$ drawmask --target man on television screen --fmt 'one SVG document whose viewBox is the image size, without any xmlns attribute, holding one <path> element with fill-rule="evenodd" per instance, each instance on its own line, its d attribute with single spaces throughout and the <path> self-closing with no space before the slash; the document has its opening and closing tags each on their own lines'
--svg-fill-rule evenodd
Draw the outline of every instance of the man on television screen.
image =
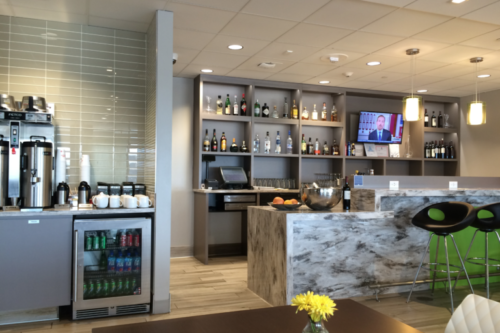
<svg viewBox="0 0 500 333">
<path fill-rule="evenodd" d="M 379 115 L 377 119 L 376 126 L 377 124 L 377 129 L 370 133 L 368 138 L 370 139 L 368 140 L 379 141 L 384 142 L 391 141 L 392 136 L 390 131 L 384 129 L 385 122 L 385 118 L 383 115 Z"/>
</svg>

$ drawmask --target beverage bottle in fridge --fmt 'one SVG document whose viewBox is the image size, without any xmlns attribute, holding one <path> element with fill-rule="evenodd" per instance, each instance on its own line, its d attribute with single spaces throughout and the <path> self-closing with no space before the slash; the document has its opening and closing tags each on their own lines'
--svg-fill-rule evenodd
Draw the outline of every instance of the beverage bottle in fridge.
<svg viewBox="0 0 500 333">
<path fill-rule="evenodd" d="M 97 279 L 95 283 L 95 297 L 98 298 L 102 296 L 102 281 L 99 279 Z"/>
<path fill-rule="evenodd" d="M 92 245 L 93 250 L 99 250 L 100 242 L 100 238 L 97 233 L 94 233 L 93 242 L 93 247 Z"/>
<path fill-rule="evenodd" d="M 93 247 L 93 238 L 92 233 L 88 232 L 86 232 L 85 235 L 85 251 L 91 251 Z"/>
<path fill-rule="evenodd" d="M 124 259 L 121 251 L 119 251 L 116 260 L 116 266 L 115 270 L 117 274 L 122 274 L 124 271 Z"/>
<path fill-rule="evenodd" d="M 105 232 L 101 232 L 100 241 L 99 239 L 100 243 L 100 249 L 106 249 L 107 239 L 106 234 Z"/>
<path fill-rule="evenodd" d="M 136 295 L 137 289 L 137 282 L 136 278 L 133 278 L 131 284 L 131 293 L 134 295 Z"/>
<path fill-rule="evenodd" d="M 108 261 L 105 250 L 101 250 L 101 252 L 99 262 L 99 270 L 104 271 L 106 271 L 108 268 Z"/>
<path fill-rule="evenodd" d="M 141 265 L 141 257 L 138 251 L 136 249 L 134 256 L 132 266 L 132 271 L 135 273 L 140 273 Z"/>
<path fill-rule="evenodd" d="M 83 299 L 86 299 L 87 298 L 88 290 L 88 281 L 86 280 L 84 280 L 83 289 Z"/>
<path fill-rule="evenodd" d="M 135 247 L 139 247 L 140 245 L 140 232 L 141 231 L 137 230 L 134 232 L 133 239 L 133 246 Z"/>
<path fill-rule="evenodd" d="M 107 259 L 107 263 L 108 273 L 115 273 L 116 259 L 114 255 L 113 250 L 111 250 L 109 255 Z"/>
<path fill-rule="evenodd" d="M 116 290 L 115 295 L 119 296 L 123 294 L 123 280 L 120 278 L 119 278 L 116 285 Z"/>
<path fill-rule="evenodd" d="M 120 231 L 119 246 L 121 247 L 125 247 L 127 243 L 127 239 L 126 230 L 122 230 Z"/>
<path fill-rule="evenodd" d="M 110 295 L 110 288 L 109 281 L 105 279 L 104 279 L 102 283 L 103 287 L 102 288 L 102 297 L 109 297 Z"/>
<path fill-rule="evenodd" d="M 132 259 L 131 255 L 129 251 L 128 250 L 125 258 L 124 261 L 124 272 L 129 273 L 133 272 L 132 271 Z"/>
<path fill-rule="evenodd" d="M 124 295 L 128 295 L 131 294 L 131 289 L 130 280 L 131 279 L 127 278 L 126 277 L 124 285 L 123 292 Z"/>
<path fill-rule="evenodd" d="M 129 247 L 133 246 L 133 238 L 131 230 L 127 230 L 126 235 L 126 246 Z"/>
<path fill-rule="evenodd" d="M 89 280 L 87 290 L 87 295 L 86 299 L 90 299 L 95 297 L 95 291 L 94 282 L 93 280 Z"/>
<path fill-rule="evenodd" d="M 109 295 L 111 296 L 115 296 L 116 294 L 116 290 L 117 286 L 116 285 L 116 281 L 115 279 L 111 279 L 110 282 L 109 291 Z"/>
</svg>

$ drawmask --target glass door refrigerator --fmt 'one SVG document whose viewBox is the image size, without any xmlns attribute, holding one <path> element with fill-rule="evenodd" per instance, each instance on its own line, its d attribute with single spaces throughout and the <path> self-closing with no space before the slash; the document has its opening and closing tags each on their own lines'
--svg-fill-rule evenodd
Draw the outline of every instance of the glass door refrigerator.
<svg viewBox="0 0 500 333">
<path fill-rule="evenodd" d="M 73 275 L 73 304 L 72 315 L 74 320 L 149 312 L 151 293 L 150 289 L 151 281 L 151 218 L 124 218 L 122 219 L 89 219 L 75 220 L 74 224 Z"/>
</svg>

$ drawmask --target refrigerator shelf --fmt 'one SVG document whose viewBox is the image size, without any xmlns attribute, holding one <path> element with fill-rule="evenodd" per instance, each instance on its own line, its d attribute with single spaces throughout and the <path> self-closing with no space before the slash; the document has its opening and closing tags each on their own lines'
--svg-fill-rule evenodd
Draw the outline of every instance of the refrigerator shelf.
<svg viewBox="0 0 500 333">
<path fill-rule="evenodd" d="M 132 251 L 138 249 L 136 250 L 140 250 L 141 247 L 139 246 L 128 246 L 122 247 L 114 245 L 109 245 L 111 246 L 108 246 L 104 249 L 100 249 L 84 250 L 84 252 L 96 252 L 104 250 L 106 251 L 109 250 L 117 251 L 120 250 L 123 252 L 127 250 L 128 249 Z"/>
</svg>

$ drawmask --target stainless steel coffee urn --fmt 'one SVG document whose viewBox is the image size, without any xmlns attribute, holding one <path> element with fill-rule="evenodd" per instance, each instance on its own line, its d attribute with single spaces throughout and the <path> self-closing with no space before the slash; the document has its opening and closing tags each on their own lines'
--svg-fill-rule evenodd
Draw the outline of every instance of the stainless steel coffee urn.
<svg viewBox="0 0 500 333">
<path fill-rule="evenodd" d="M 9 147 L 9 142 L 4 140 L 4 136 L 0 134 L 0 207 L 6 206 L 6 201 L 8 197 L 8 169 Z"/>
<path fill-rule="evenodd" d="M 23 142 L 21 146 L 22 151 L 21 162 L 21 172 L 22 196 L 24 200 L 23 207 L 36 208 L 45 208 L 51 206 L 52 188 L 53 154 L 53 146 L 51 142 L 46 142 L 46 138 L 41 136 L 31 136 L 29 141 Z"/>
</svg>

